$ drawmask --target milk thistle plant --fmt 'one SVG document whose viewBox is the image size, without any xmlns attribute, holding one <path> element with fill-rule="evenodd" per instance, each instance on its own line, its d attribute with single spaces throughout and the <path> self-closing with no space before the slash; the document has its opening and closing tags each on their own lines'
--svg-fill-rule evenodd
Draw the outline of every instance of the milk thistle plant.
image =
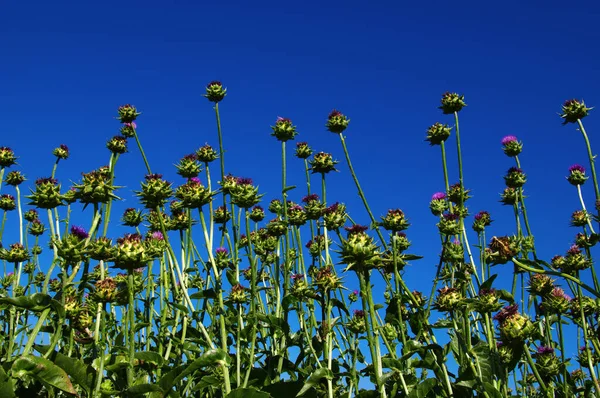
<svg viewBox="0 0 600 398">
<path fill-rule="evenodd" d="M 592 110 L 579 100 L 565 101 L 560 115 L 565 124 L 575 124 L 583 136 L 590 164 L 572 166 L 565 172 L 568 183 L 576 188 L 581 207 L 570 214 L 570 225 L 577 230 L 576 237 L 551 259 L 538 258 L 524 194 L 529 178 L 519 156 L 527 153 L 525 144 L 512 135 L 500 139 L 500 148 L 509 159 L 499 200 L 511 209 L 504 215 L 514 222 L 514 229 L 493 237 L 487 232 L 502 214 L 467 210 L 471 194 L 464 181 L 459 116 L 467 104 L 463 94 L 445 93 L 439 108 L 451 124 L 436 122 L 426 130 L 425 141 L 440 148 L 442 186 L 427 205 L 432 213 L 431 231 L 439 233 L 440 252 L 411 254 L 410 217 L 394 202 L 385 214 L 375 215 L 361 186 L 345 133 L 353 131 L 348 117 L 336 109 L 325 118 L 325 130 L 339 136 L 345 162 L 336 161 L 334 153 L 314 150 L 307 142 L 295 142 L 291 158 L 288 147 L 302 132 L 289 118 L 277 117 L 269 132 L 281 144 L 281 193 L 267 198 L 250 178 L 226 174 L 224 134 L 221 128 L 219 108 L 229 94 L 219 81 L 208 83 L 204 97 L 215 106 L 217 133 L 218 150 L 206 144 L 186 149 L 189 154 L 174 162 L 178 181 L 168 181 L 150 168 L 136 121 L 142 114 L 130 104 L 117 107 L 120 135 L 107 139 L 107 165 L 83 173 L 80 182 L 59 181 L 57 171 L 71 153 L 64 143 L 50 151 L 56 159 L 49 174 L 31 182 L 23 202 L 22 186 L 28 184 L 12 148 L 0 147 L 0 259 L 3 265 L 0 281 L 0 397 L 276 397 L 590 397 L 599 395 L 600 333 L 600 289 L 592 253 L 600 238 L 594 227 L 600 220 L 600 196 L 590 141 L 582 121 Z M 334 171 L 349 172 L 368 217 L 364 226 L 353 221 L 354 210 L 326 186 Z M 437 259 L 436 275 L 428 295 L 410 288 L 403 278 L 406 265 L 425 256 Z M 120 180 L 119 157 L 128 155 L 129 140 L 135 140 L 147 172 L 134 192 L 125 192 L 132 182 Z M 115 218 L 112 205 L 124 196 L 137 198 L 138 202 Z M 512 264 L 512 286 L 501 286 L 496 279 L 501 264 Z M 594 186 L 595 204 L 586 206 L 583 192 L 590 175 Z M 457 168 L 448 164 L 446 143 L 456 141 Z M 306 187 L 287 185 L 290 174 L 302 174 Z M 85 219 L 74 225 L 70 214 L 80 208 Z M 217 158 L 221 167 L 215 179 L 209 168 Z M 579 350 L 570 353 L 567 342 L 576 338 Z M 109 237 L 109 225 L 122 232 Z"/>
</svg>

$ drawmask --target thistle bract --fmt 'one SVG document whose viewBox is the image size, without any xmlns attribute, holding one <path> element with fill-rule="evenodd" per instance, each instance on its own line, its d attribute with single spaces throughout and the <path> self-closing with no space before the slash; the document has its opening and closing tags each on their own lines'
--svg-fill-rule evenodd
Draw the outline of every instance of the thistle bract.
<svg viewBox="0 0 600 398">
<path fill-rule="evenodd" d="M 348 127 L 350 120 L 344 115 L 339 111 L 334 109 L 329 115 L 327 120 L 326 127 L 330 132 L 335 133 L 341 133 Z"/>
<path fill-rule="evenodd" d="M 278 117 L 275 123 L 275 125 L 271 127 L 272 131 L 271 135 L 275 137 L 278 140 L 284 142 L 291 140 L 298 134 L 295 127 L 290 119 L 286 118 Z"/>
<path fill-rule="evenodd" d="M 583 100 L 580 101 L 575 99 L 571 99 L 564 102 L 562 107 L 562 111 L 560 115 L 564 120 L 563 124 L 574 123 L 588 115 L 589 110 L 594 108 L 587 108 Z"/>
<path fill-rule="evenodd" d="M 162 174 L 150 174 L 145 177 L 145 182 L 141 182 L 141 191 L 137 191 L 136 195 L 140 198 L 140 202 L 145 205 L 146 208 L 152 209 L 163 206 L 173 194 L 173 191 L 171 187 L 172 184 L 162 179 Z"/>
<path fill-rule="evenodd" d="M 428 128 L 426 134 L 426 140 L 432 145 L 439 145 L 444 142 L 450 137 L 451 133 L 451 129 L 448 125 L 437 122 Z"/>
<path fill-rule="evenodd" d="M 62 198 L 60 192 L 60 185 L 56 179 L 50 178 L 40 178 L 35 182 L 36 187 L 35 191 L 31 189 L 31 195 L 26 197 L 31 200 L 30 204 L 39 208 L 46 209 L 52 209 L 61 205 L 62 205 Z"/>
<path fill-rule="evenodd" d="M 221 82 L 217 81 L 211 81 L 206 87 L 206 92 L 203 96 L 207 98 L 211 102 L 217 103 L 223 100 L 226 95 L 227 90 L 223 87 Z"/>
<path fill-rule="evenodd" d="M 461 110 L 461 109 L 467 105 L 464 101 L 464 95 L 460 95 L 456 93 L 447 92 L 442 95 L 440 110 L 441 109 L 444 114 L 452 114 Z"/>
</svg>

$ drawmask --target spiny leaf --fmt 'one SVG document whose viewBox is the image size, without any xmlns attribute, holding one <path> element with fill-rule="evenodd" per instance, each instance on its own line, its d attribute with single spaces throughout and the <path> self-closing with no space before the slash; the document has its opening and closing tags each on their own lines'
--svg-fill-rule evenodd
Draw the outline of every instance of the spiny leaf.
<svg viewBox="0 0 600 398">
<path fill-rule="evenodd" d="M 13 364 L 11 368 L 12 374 L 18 378 L 22 378 L 24 376 L 30 376 L 44 384 L 57 388 L 69 394 L 78 395 L 72 384 L 66 372 L 46 358 L 28 355 L 19 357 Z"/>
<path fill-rule="evenodd" d="M 307 380 L 301 390 L 297 393 L 296 397 L 299 397 L 303 395 L 311 388 L 318 385 L 323 378 L 329 379 L 333 379 L 333 374 L 330 369 L 324 368 L 320 368 L 315 370 Z"/>
</svg>

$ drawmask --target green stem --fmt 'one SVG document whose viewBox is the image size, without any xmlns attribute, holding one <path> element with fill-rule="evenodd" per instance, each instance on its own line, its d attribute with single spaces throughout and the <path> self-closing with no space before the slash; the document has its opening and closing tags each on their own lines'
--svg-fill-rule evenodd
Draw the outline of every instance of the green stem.
<svg viewBox="0 0 600 398">
<path fill-rule="evenodd" d="M 600 198 L 600 191 L 598 183 L 597 176 L 595 168 L 595 157 L 592 153 L 590 142 L 587 134 L 582 122 L 580 118 L 577 121 L 581 132 L 584 138 L 588 153 L 592 175 L 595 191 L 595 197 L 597 202 Z"/>
<path fill-rule="evenodd" d="M 146 156 L 142 146 L 136 129 L 132 125 L 132 127 L 134 134 L 135 139 L 141 154 L 147 170 L 148 174 L 152 174 L 152 172 Z"/>
<path fill-rule="evenodd" d="M 463 178 L 462 157 L 461 152 L 460 131 L 459 124 L 458 112 L 454 111 L 455 123 L 456 138 L 457 150 L 458 163 L 459 173 L 459 181 L 461 189 L 464 189 Z"/>
</svg>

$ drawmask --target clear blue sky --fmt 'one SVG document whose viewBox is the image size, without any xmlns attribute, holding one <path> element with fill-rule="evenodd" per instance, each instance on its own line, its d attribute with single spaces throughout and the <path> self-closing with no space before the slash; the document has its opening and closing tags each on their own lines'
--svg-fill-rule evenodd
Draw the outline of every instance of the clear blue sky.
<svg viewBox="0 0 600 398">
<path fill-rule="evenodd" d="M 557 114 L 564 99 L 583 98 L 589 106 L 600 105 L 600 58 L 598 54 L 600 3 L 591 1 L 419 2 L 384 1 L 305 2 L 181 1 L 6 1 L 0 7 L 0 37 L 2 53 L 0 72 L 0 145 L 13 147 L 29 180 L 51 174 L 53 148 L 62 143 L 70 145 L 72 157 L 60 166 L 58 175 L 64 185 L 108 161 L 105 140 L 118 133 L 116 107 L 130 102 L 143 112 L 137 126 L 153 169 L 179 184 L 173 164 L 206 142 L 217 145 L 214 111 L 203 95 L 205 83 L 218 79 L 229 89 L 221 106 L 228 172 L 253 178 L 267 195 L 265 204 L 280 192 L 280 147 L 269 131 L 277 116 L 292 118 L 300 133 L 297 140 L 308 141 L 315 150 L 331 152 L 340 160 L 340 172 L 329 178 L 329 200 L 347 202 L 357 223 L 369 221 L 358 200 L 337 136 L 324 131 L 327 112 L 336 107 L 352 118 L 346 137 L 361 182 L 376 214 L 381 215 L 389 208 L 402 208 L 414 224 L 407 232 L 414 244 L 412 251 L 426 256 L 406 271 L 407 284 L 417 289 L 429 289 L 439 251 L 436 221 L 427 208 L 432 193 L 443 189 L 439 150 L 424 141 L 426 128 L 437 121 L 454 124 L 436 108 L 444 91 L 463 92 L 469 106 L 460 113 L 466 186 L 471 189 L 470 211 L 489 210 L 496 221 L 487 236 L 514 233 L 512 210 L 498 203 L 505 171 L 513 164 L 500 150 L 500 139 L 507 134 L 517 135 L 526 145 L 521 160 L 529 179 L 526 189 L 532 226 L 542 253 L 547 257 L 566 251 L 576 231 L 568 226 L 571 212 L 579 208 L 575 189 L 565 181 L 568 166 L 577 162 L 589 167 L 582 138 L 572 125 L 563 127 Z M 138 188 L 145 171 L 135 144 L 130 143 L 130 153 L 122 157 L 117 167 L 117 185 L 128 185 L 118 193 L 127 199 L 116 211 L 132 206 L 130 191 Z M 585 122 L 593 145 L 600 152 L 600 115 L 594 110 Z M 290 156 L 291 183 L 302 186 L 301 162 Z M 452 181 L 457 181 L 453 139 L 449 143 Z M 291 198 L 299 201 L 305 190 L 291 191 Z M 591 200 L 590 183 L 583 189 Z"/>
</svg>

